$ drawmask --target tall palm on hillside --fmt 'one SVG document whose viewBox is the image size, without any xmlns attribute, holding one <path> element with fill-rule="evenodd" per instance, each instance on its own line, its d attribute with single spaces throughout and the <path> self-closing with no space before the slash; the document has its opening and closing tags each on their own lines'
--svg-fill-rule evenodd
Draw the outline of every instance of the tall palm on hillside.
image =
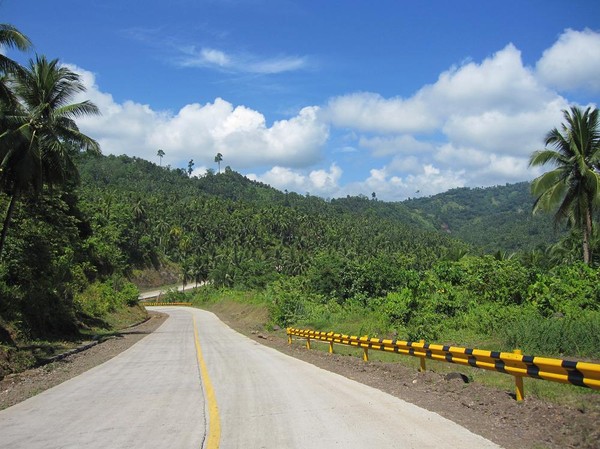
<svg viewBox="0 0 600 449">
<path fill-rule="evenodd" d="M 600 203 L 600 174 L 598 170 L 600 163 L 600 131 L 598 109 L 589 107 L 584 110 L 578 107 L 571 107 L 569 111 L 563 111 L 565 120 L 560 129 L 554 128 L 546 135 L 545 144 L 553 148 L 534 152 L 530 159 L 530 166 L 539 166 L 551 163 L 556 167 L 532 181 L 532 192 L 537 198 L 533 207 L 534 213 L 539 210 L 556 210 L 554 217 L 556 222 L 567 221 L 569 225 L 578 228 L 582 234 L 583 261 L 588 264 L 592 261 L 590 241 L 593 229 L 593 216 L 595 209 Z"/>
<path fill-rule="evenodd" d="M 9 75 L 23 70 L 21 66 L 13 60 L 9 58 L 0 52 L 0 101 L 15 104 L 15 98 L 7 84 L 8 76 Z M 28 50 L 31 46 L 30 40 L 23 34 L 11 25 L 5 24 L 0 24 L 0 46 L 6 48 L 15 48 L 22 51 Z"/>
<path fill-rule="evenodd" d="M 22 193 L 39 193 L 44 185 L 62 185 L 66 182 L 79 179 L 73 157 L 81 150 L 99 154 L 100 148 L 97 142 L 79 131 L 74 119 L 87 115 L 99 113 L 98 107 L 88 101 L 69 103 L 76 94 L 85 91 L 85 87 L 77 74 L 60 65 L 58 60 L 48 61 L 43 55 L 30 60 L 28 67 L 13 74 L 11 85 L 18 103 L 13 109 L 4 104 L 0 114 L 4 131 L 0 136 L 0 186 L 10 197 L 0 238 L 0 258 L 3 250 L 15 203 Z"/>
<path fill-rule="evenodd" d="M 223 158 L 222 154 L 218 152 L 214 159 L 215 162 L 218 163 L 218 171 L 220 175 L 220 163 L 222 162 Z"/>
</svg>

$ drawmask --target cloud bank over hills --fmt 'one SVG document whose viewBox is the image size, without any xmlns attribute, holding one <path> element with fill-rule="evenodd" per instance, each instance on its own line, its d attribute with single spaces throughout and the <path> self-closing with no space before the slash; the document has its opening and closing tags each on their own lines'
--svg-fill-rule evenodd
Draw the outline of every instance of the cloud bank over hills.
<svg viewBox="0 0 600 449">
<path fill-rule="evenodd" d="M 189 159 L 194 159 L 199 175 L 212 166 L 216 152 L 223 153 L 223 164 L 277 188 L 329 197 L 376 192 L 380 199 L 401 200 L 411 196 L 433 194 L 458 186 L 486 186 L 530 179 L 539 173 L 528 167 L 529 154 L 542 147 L 544 134 L 562 122 L 562 113 L 581 92 L 593 96 L 600 93 L 600 34 L 588 29 L 578 30 L 566 29 L 532 67 L 524 64 L 520 50 L 511 43 L 480 61 L 466 60 L 441 72 L 434 83 L 424 85 L 409 96 L 385 96 L 377 92 L 357 91 L 322 99 L 322 103 L 304 105 L 284 119 L 269 121 L 263 112 L 218 97 L 208 102 L 192 102 L 175 111 L 155 110 L 152 106 L 131 101 L 117 102 L 110 93 L 104 91 L 95 74 L 80 67 L 70 67 L 80 73 L 88 89 L 84 96 L 100 106 L 103 116 L 82 118 L 79 122 L 81 129 L 100 141 L 104 153 L 131 155 L 155 161 L 158 148 L 166 152 L 162 163 L 183 168 Z M 203 49 L 187 62 L 214 70 L 277 71 L 301 70 L 306 64 L 302 58 L 284 58 L 261 61 L 223 53 L 212 49 Z M 359 166 L 361 175 L 346 178 L 350 164 Z"/>
</svg>

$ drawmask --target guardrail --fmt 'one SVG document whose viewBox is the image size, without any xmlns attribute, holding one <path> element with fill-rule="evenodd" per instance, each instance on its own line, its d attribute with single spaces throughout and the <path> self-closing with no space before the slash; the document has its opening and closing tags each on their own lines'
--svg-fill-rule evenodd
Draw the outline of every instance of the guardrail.
<svg viewBox="0 0 600 449">
<path fill-rule="evenodd" d="M 145 306 L 190 306 L 193 304 L 190 302 L 145 302 L 143 301 L 139 303 Z"/>
<path fill-rule="evenodd" d="M 509 374 L 515 377 L 516 397 L 517 401 L 522 401 L 524 397 L 523 377 L 528 377 L 563 383 L 571 384 L 594 389 L 600 389 L 600 364 L 586 362 L 556 359 L 524 355 L 517 348 L 513 353 L 492 351 L 426 343 L 422 340 L 418 342 L 351 336 L 337 333 L 287 328 L 288 344 L 292 344 L 292 335 L 306 339 L 306 348 L 310 349 L 311 340 L 329 342 L 329 352 L 334 353 L 334 343 L 363 348 L 363 360 L 368 361 L 368 353 L 369 349 L 391 352 L 418 357 L 420 361 L 420 371 L 426 371 L 426 359 L 430 359 L 469 366 L 477 368 Z"/>
</svg>

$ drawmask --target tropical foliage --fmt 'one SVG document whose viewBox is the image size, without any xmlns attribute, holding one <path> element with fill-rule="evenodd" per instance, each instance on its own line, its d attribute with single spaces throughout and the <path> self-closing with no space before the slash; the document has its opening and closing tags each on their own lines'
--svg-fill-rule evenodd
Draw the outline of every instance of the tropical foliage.
<svg viewBox="0 0 600 449">
<path fill-rule="evenodd" d="M 79 151 L 84 150 L 98 154 L 100 150 L 98 143 L 79 131 L 74 119 L 80 116 L 99 113 L 97 107 L 88 101 L 72 104 L 68 103 L 74 95 L 85 90 L 78 75 L 63 66 L 59 65 L 58 60 L 49 61 L 44 57 L 38 57 L 31 61 L 28 68 L 14 72 L 11 82 L 16 104 L 4 103 L 0 112 L 4 127 L 0 136 L 0 163 L 2 188 L 10 197 L 0 239 L 0 258 L 3 249 L 15 204 L 21 194 L 27 192 L 39 194 L 45 185 L 49 187 L 60 186 L 77 180 L 77 171 L 72 157 Z"/>
<path fill-rule="evenodd" d="M 565 124 L 563 123 L 560 131 L 555 127 L 546 136 L 545 143 L 553 148 L 534 152 L 529 163 L 533 166 L 552 164 L 556 167 L 535 179 L 532 184 L 532 192 L 537 198 L 534 207 L 534 212 L 538 210 L 556 210 L 555 217 L 556 222 L 566 221 L 574 228 L 581 232 L 583 261 L 588 264 L 592 261 L 591 239 L 592 239 L 594 214 L 600 201 L 600 174 L 598 170 L 600 163 L 600 126 L 597 109 L 589 107 L 584 111 L 577 107 L 573 107 L 568 111 L 564 111 Z"/>
</svg>

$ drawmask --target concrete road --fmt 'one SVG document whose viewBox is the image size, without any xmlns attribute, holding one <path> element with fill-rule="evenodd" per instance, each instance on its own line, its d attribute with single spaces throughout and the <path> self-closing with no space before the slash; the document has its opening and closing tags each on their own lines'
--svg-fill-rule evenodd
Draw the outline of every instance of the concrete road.
<svg viewBox="0 0 600 449">
<path fill-rule="evenodd" d="M 140 300 L 151 299 L 153 298 L 158 299 L 162 296 L 169 290 L 175 288 L 179 291 L 183 292 L 187 292 L 195 289 L 205 284 L 201 283 L 197 285 L 194 283 L 184 285 L 179 285 L 175 287 L 155 289 L 156 290 L 147 291 L 140 293 L 139 298 Z"/>
<path fill-rule="evenodd" d="M 12 449 L 65 448 L 81 449 L 152 448 L 200 448 L 204 439 L 205 419 L 204 400 L 195 349 L 192 321 L 188 312 L 173 313 L 158 329 L 118 356 L 68 381 L 23 402 L 0 412 L 0 448 Z"/>
<path fill-rule="evenodd" d="M 419 408 L 380 391 L 323 370 L 259 344 L 233 331 L 208 312 L 187 308 L 157 308 L 171 315 L 161 328 L 113 360 L 32 399 L 0 412 L 0 448 L 72 448 L 79 447 L 126 448 L 271 448 L 275 449 L 296 448 L 498 448 L 498 446 L 435 414 Z M 201 350 L 194 349 L 194 340 L 200 341 Z M 197 325 L 197 337 L 194 336 L 194 320 Z"/>
</svg>

